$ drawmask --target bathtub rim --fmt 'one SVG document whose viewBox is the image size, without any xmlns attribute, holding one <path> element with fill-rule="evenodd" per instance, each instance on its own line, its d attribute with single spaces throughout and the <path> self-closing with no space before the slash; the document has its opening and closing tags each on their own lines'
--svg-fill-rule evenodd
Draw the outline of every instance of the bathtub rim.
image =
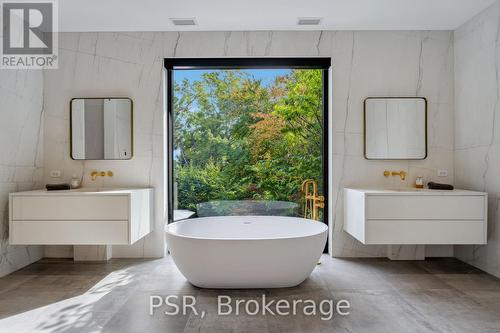
<svg viewBox="0 0 500 333">
<path fill-rule="evenodd" d="M 173 222 L 166 225 L 165 232 L 169 236 L 177 237 L 187 239 L 200 240 L 211 241 L 209 240 L 218 241 L 269 241 L 278 240 L 295 239 L 318 236 L 324 233 L 328 232 L 329 227 L 326 223 L 314 220 L 299 217 L 277 216 L 256 215 L 234 216 L 228 216 L 217 216 L 194 218 L 185 219 Z M 192 222 L 198 219 L 215 219 L 219 217 L 229 217 L 233 218 L 237 217 L 240 218 L 244 217 L 263 218 L 274 218 L 278 217 L 296 219 L 308 221 L 312 223 L 320 223 L 324 229 L 320 231 L 311 234 L 291 236 L 270 237 L 262 238 L 251 237 L 241 238 L 231 238 L 209 237 L 191 236 L 183 235 L 173 232 L 169 230 L 171 225 L 189 222 Z"/>
</svg>

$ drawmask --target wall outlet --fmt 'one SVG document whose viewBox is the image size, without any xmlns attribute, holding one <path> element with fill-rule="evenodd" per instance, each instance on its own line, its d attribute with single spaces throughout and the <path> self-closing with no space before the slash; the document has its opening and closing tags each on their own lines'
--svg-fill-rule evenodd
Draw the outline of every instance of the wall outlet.
<svg viewBox="0 0 500 333">
<path fill-rule="evenodd" d="M 447 177 L 448 175 L 448 170 L 443 169 L 439 169 L 437 172 L 438 177 Z"/>
<path fill-rule="evenodd" d="M 61 176 L 61 171 L 59 170 L 51 170 L 50 173 L 50 177 L 53 178 L 60 178 Z"/>
</svg>

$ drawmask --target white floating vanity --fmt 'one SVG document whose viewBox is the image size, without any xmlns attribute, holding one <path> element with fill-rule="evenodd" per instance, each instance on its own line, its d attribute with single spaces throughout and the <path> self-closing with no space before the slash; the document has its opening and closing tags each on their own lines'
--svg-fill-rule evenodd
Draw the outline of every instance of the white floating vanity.
<svg viewBox="0 0 500 333">
<path fill-rule="evenodd" d="M 344 188 L 344 230 L 364 244 L 407 245 L 452 244 L 487 244 L 487 193 L 463 190 L 443 191 L 438 190 L 400 189 L 389 190 L 383 189 L 364 189 Z"/>
<path fill-rule="evenodd" d="M 9 197 L 9 214 L 10 244 L 41 245 L 105 245 L 132 244 L 151 232 L 153 193 L 153 188 L 141 188 L 139 189 L 84 189 L 61 191 L 47 191 L 43 190 L 11 193 Z"/>
</svg>

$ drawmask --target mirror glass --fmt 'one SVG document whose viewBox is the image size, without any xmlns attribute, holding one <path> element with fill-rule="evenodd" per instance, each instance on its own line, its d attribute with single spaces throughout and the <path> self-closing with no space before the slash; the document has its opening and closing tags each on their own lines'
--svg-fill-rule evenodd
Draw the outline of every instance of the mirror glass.
<svg viewBox="0 0 500 333">
<path fill-rule="evenodd" d="M 71 101 L 71 158 L 78 160 L 119 160 L 130 159 L 132 155 L 132 101 L 128 98 L 76 98 Z"/>
<path fill-rule="evenodd" d="M 365 103 L 365 158 L 370 159 L 425 159 L 427 155 L 426 124 L 426 115 L 427 103 L 425 98 L 366 98 Z"/>
</svg>

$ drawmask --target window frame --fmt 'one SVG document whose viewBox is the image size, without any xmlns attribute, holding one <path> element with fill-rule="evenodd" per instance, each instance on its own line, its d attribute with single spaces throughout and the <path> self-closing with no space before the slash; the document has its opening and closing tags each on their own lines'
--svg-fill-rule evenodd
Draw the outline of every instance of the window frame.
<svg viewBox="0 0 500 333">
<path fill-rule="evenodd" d="M 279 58 L 268 57 L 264 58 L 164 58 L 164 64 L 166 79 L 166 103 L 167 155 L 167 199 L 167 224 L 173 223 L 174 199 L 173 149 L 174 135 L 173 85 L 173 71 L 191 69 L 204 70 L 211 69 L 215 70 L 234 69 L 322 69 L 323 92 L 322 94 L 323 128 L 323 165 L 322 169 L 323 175 L 323 195 L 325 199 L 325 206 L 323 210 L 323 223 L 329 225 L 329 160 L 331 157 L 329 153 L 329 72 L 331 65 L 331 58 L 322 57 L 296 58 Z"/>
</svg>

